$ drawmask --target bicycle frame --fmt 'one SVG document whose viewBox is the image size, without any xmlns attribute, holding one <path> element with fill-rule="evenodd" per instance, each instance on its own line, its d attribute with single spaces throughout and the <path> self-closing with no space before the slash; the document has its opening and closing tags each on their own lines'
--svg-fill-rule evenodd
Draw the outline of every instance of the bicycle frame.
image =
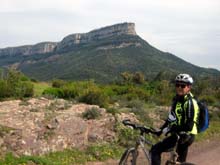
<svg viewBox="0 0 220 165">
<path fill-rule="evenodd" d="M 139 150 L 140 148 L 143 152 L 149 164 L 149 165 L 151 164 L 151 160 L 150 151 L 149 151 L 145 148 L 145 144 L 147 144 L 151 146 L 153 145 L 150 141 L 146 140 L 144 136 L 142 135 L 140 135 L 137 140 L 135 144 L 135 147 L 128 148 L 124 153 L 121 158 L 120 163 L 119 161 L 119 165 L 125 165 L 128 159 L 129 155 L 132 156 L 131 163 L 132 165 L 136 165 L 137 158 L 139 154 Z"/>
<path fill-rule="evenodd" d="M 147 158 L 150 164 L 151 164 L 151 160 L 150 151 L 149 151 L 146 149 L 145 144 L 152 146 L 154 144 L 148 140 L 142 135 L 140 135 L 140 136 L 136 142 L 135 149 L 135 151 L 138 151 L 139 146 L 140 147 L 144 153 L 146 158 Z"/>
<path fill-rule="evenodd" d="M 170 158 L 166 161 L 166 165 L 173 164 L 175 165 L 182 164 L 177 161 L 178 157 L 178 153 L 176 151 L 176 147 L 177 149 L 178 142 L 180 138 L 181 137 L 177 134 L 176 133 L 177 139 L 177 141 L 174 147 L 175 148 L 173 148 L 169 151 L 170 153 Z"/>
<path fill-rule="evenodd" d="M 127 120 L 122 122 L 124 123 L 122 124 L 127 125 L 133 127 L 134 129 L 138 129 L 140 130 L 140 134 L 136 141 L 135 146 L 136 147 L 132 147 L 126 150 L 122 156 L 120 161 L 119 163 L 120 165 L 124 165 L 128 158 L 129 154 L 131 154 L 132 158 L 132 165 L 136 165 L 136 161 L 138 156 L 138 149 L 140 148 L 143 152 L 146 158 L 149 163 L 150 164 L 151 164 L 151 160 L 150 151 L 147 150 L 145 146 L 146 143 L 151 148 L 153 144 L 153 143 L 144 137 L 144 134 L 149 133 L 154 133 L 153 129 L 151 128 L 147 128 L 142 126 L 138 126 L 129 122 Z"/>
<path fill-rule="evenodd" d="M 140 147 L 142 151 L 143 151 L 146 158 L 149 163 L 149 165 L 151 165 L 151 155 L 150 151 L 146 149 L 145 144 L 147 144 L 151 148 L 154 144 L 150 141 L 144 137 L 144 133 L 145 134 L 149 133 L 156 134 L 156 132 L 154 129 L 141 126 L 138 126 L 134 124 L 130 123 L 130 120 L 126 120 L 122 122 L 124 123 L 122 124 L 133 127 L 135 129 L 136 129 L 140 130 L 140 134 L 136 141 L 135 146 L 127 149 L 122 156 L 120 160 L 119 165 L 125 165 L 127 161 L 130 154 L 131 154 L 132 158 L 131 161 L 132 165 L 136 165 L 136 161 L 138 156 L 138 150 Z M 166 165 L 187 165 L 195 165 L 192 163 L 186 163 L 188 162 L 181 163 L 177 161 L 178 155 L 176 151 L 176 147 L 177 147 L 180 137 L 177 133 L 177 139 L 178 139 L 174 148 L 173 148 L 169 151 L 170 153 L 170 160 L 169 158 L 166 162 Z"/>
</svg>

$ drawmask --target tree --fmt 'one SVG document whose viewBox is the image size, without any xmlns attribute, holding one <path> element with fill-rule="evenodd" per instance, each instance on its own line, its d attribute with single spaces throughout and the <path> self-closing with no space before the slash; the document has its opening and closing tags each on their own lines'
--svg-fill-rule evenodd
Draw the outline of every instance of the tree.
<svg viewBox="0 0 220 165">
<path fill-rule="evenodd" d="M 145 80 L 144 75 L 140 72 L 136 72 L 133 76 L 133 82 L 139 84 L 143 84 Z"/>
<path fill-rule="evenodd" d="M 132 80 L 133 76 L 134 75 L 128 72 L 123 72 L 122 74 L 121 72 L 121 77 L 122 77 L 124 82 L 126 83 L 130 83 Z"/>
<path fill-rule="evenodd" d="M 12 69 L 10 69 L 7 74 L 4 81 L 5 81 L 7 89 L 7 95 L 10 97 L 18 97 L 20 98 L 25 97 L 29 97 L 33 96 L 34 92 L 33 91 L 33 85 L 29 79 L 28 77 L 27 77 L 22 73 L 16 70 Z"/>
</svg>

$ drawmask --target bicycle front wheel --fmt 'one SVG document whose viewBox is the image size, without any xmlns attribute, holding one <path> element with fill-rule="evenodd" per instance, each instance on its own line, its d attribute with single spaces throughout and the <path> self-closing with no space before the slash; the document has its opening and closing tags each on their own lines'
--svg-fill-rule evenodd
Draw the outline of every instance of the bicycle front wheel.
<svg viewBox="0 0 220 165">
<path fill-rule="evenodd" d="M 130 149 L 126 149 L 121 158 L 119 162 L 119 165 L 136 165 L 137 151 L 136 153 L 135 148 L 128 148 Z"/>
<path fill-rule="evenodd" d="M 179 165 L 196 165 L 194 163 L 184 162 Z"/>
<path fill-rule="evenodd" d="M 180 163 L 182 162 L 177 162 L 175 163 L 171 161 L 168 160 L 165 165 L 195 165 L 195 164 L 187 162 L 184 162 Z"/>
<path fill-rule="evenodd" d="M 148 157 L 147 158 L 143 150 L 140 149 L 136 150 L 134 149 L 136 148 L 130 148 L 126 150 L 125 151 L 122 156 L 120 160 L 119 165 L 144 165 L 142 164 L 146 165 L 150 165 L 150 161 Z"/>
</svg>

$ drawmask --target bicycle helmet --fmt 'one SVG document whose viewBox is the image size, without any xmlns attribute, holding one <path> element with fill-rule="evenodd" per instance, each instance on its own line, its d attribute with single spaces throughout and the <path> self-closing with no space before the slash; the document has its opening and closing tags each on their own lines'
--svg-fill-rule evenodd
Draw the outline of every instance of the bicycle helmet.
<svg viewBox="0 0 220 165">
<path fill-rule="evenodd" d="M 176 82 L 181 82 L 186 83 L 192 85 L 193 83 L 193 78 L 188 74 L 180 74 L 176 76 L 175 81 Z"/>
</svg>

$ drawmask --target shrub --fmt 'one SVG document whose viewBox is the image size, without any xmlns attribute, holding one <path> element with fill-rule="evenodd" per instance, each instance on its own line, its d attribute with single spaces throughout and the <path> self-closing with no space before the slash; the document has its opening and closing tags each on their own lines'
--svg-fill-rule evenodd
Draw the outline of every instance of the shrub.
<svg viewBox="0 0 220 165">
<path fill-rule="evenodd" d="M 87 120 L 94 119 L 98 119 L 101 115 L 100 111 L 96 108 L 92 107 L 94 108 L 88 109 L 84 112 L 82 113 L 82 117 L 85 119 L 89 119 Z"/>
<path fill-rule="evenodd" d="M 220 119 L 220 110 L 215 110 L 217 111 L 209 111 L 210 119 L 210 121 L 219 121 Z"/>
<path fill-rule="evenodd" d="M 1 93 L 0 96 L 1 98 L 12 97 L 17 97 L 21 98 L 26 97 L 32 97 L 34 93 L 34 88 L 32 83 L 26 76 L 19 72 L 14 70 L 9 70 L 7 74 L 4 78 L 5 79 L 0 80 L 0 89 Z"/>
<path fill-rule="evenodd" d="M 52 83 L 52 87 L 59 88 L 65 85 L 65 81 L 57 79 L 55 80 L 53 80 Z"/>
<path fill-rule="evenodd" d="M 135 144 L 136 139 L 138 135 L 138 132 L 133 130 L 134 129 L 131 129 L 122 125 L 121 123 L 117 123 L 116 125 L 116 129 L 118 140 L 117 139 L 118 144 L 125 147 L 132 146 Z"/>
<path fill-rule="evenodd" d="M 136 72 L 133 76 L 133 82 L 139 84 L 143 84 L 145 80 L 144 75 L 144 74 L 140 72 Z"/>
<path fill-rule="evenodd" d="M 17 97 L 23 98 L 24 97 L 32 97 L 34 94 L 34 88 L 33 90 L 34 85 L 30 82 L 26 81 L 22 82 L 22 81 L 18 83 L 15 93 Z"/>
<path fill-rule="evenodd" d="M 200 96 L 199 99 L 201 100 L 205 100 L 208 104 L 212 104 L 216 102 L 215 100 L 216 100 L 214 96 L 210 95 L 202 95 L 204 96 Z"/>
<path fill-rule="evenodd" d="M 66 85 L 61 88 L 63 92 L 63 97 L 66 98 L 74 98 L 78 96 L 79 94 L 74 84 L 70 84 Z"/>
<path fill-rule="evenodd" d="M 0 80 L 0 98 L 4 98 L 9 96 L 9 91 L 6 81 L 2 80 Z"/>
<path fill-rule="evenodd" d="M 117 95 L 123 95 L 127 93 L 128 93 L 128 91 L 129 87 L 127 86 L 113 86 L 112 89 Z"/>
<path fill-rule="evenodd" d="M 113 115 L 115 115 L 119 113 L 120 113 L 118 109 L 114 108 L 108 108 L 107 111 L 107 113 L 109 113 Z"/>
<path fill-rule="evenodd" d="M 43 91 L 43 95 L 46 95 L 55 97 L 62 98 L 63 96 L 63 91 L 59 88 L 54 88 L 50 87 L 52 88 L 48 88 Z"/>
<path fill-rule="evenodd" d="M 95 105 L 99 105 L 101 107 L 106 107 L 108 103 L 108 96 L 107 96 L 99 89 L 90 89 L 87 93 L 80 98 L 80 101 L 85 103 Z"/>
</svg>

